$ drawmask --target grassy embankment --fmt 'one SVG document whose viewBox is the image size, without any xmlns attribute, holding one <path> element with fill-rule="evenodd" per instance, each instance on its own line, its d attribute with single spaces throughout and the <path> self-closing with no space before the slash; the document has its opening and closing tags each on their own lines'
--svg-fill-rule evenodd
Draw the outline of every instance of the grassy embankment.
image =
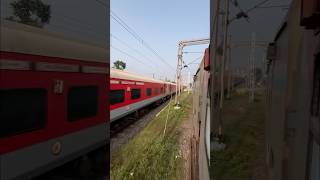
<svg viewBox="0 0 320 180">
<path fill-rule="evenodd" d="M 192 105 L 192 96 L 185 93 L 181 96 L 182 108 L 179 110 L 173 110 L 173 100 L 162 112 L 158 117 L 156 117 L 138 134 L 128 143 L 112 154 L 111 163 L 111 179 L 117 180 L 128 179 L 137 179 L 141 180 L 146 179 L 167 179 L 183 179 L 182 162 L 181 156 L 179 152 L 179 137 L 181 133 L 179 129 L 181 122 L 187 118 Z M 168 109 L 170 106 L 170 110 L 165 136 L 163 136 Z"/>
<path fill-rule="evenodd" d="M 264 177 L 264 138 L 265 116 L 264 112 L 265 108 L 263 93 L 261 91 L 256 94 L 256 100 L 252 103 L 248 103 L 248 94 L 245 92 L 239 93 L 235 93 L 230 100 L 226 100 L 224 104 L 223 116 L 223 125 L 226 144 L 227 146 L 225 150 L 216 152 L 211 152 L 211 161 L 213 164 L 211 171 L 215 180 L 239 180 L 260 179 Z"/>
</svg>

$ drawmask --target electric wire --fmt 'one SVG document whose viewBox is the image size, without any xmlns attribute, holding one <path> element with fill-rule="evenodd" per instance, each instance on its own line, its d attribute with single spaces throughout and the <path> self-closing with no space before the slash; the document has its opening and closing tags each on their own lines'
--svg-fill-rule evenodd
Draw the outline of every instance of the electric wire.
<svg viewBox="0 0 320 180">
<path fill-rule="evenodd" d="M 115 13 L 112 10 L 111 12 L 111 18 L 114 20 L 123 28 L 129 33 L 140 43 L 150 51 L 160 60 L 169 67 L 174 70 L 174 69 L 165 59 L 160 56 L 158 52 L 151 47 L 144 39 L 140 36 L 123 20 Z"/>
<path fill-rule="evenodd" d="M 125 46 L 138 54 L 143 57 L 147 60 L 150 60 L 147 62 L 151 62 L 152 60 L 139 51 L 137 49 L 133 48 L 122 40 L 116 36 L 112 34 L 110 34 L 112 38 L 116 39 L 116 40 Z M 155 64 L 152 64 L 157 72 L 160 74 L 161 74 L 158 69 L 157 69 Z"/>
<path fill-rule="evenodd" d="M 121 50 L 121 49 L 118 48 L 113 46 L 114 45 L 110 45 L 110 47 L 123 54 L 124 54 L 129 57 L 144 65 L 147 65 L 152 68 L 155 68 L 153 67 L 148 64 L 146 64 L 146 63 L 131 55 L 126 52 Z"/>
</svg>

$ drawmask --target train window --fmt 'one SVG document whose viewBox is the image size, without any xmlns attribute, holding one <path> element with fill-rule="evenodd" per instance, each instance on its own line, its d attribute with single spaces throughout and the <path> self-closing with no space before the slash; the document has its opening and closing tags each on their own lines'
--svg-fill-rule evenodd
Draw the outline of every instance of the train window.
<svg viewBox="0 0 320 180">
<path fill-rule="evenodd" d="M 117 104 L 123 102 L 124 102 L 125 96 L 125 91 L 123 90 L 111 90 L 110 97 L 110 104 L 112 105 Z"/>
<path fill-rule="evenodd" d="M 154 94 L 158 94 L 158 88 L 155 88 L 154 90 Z"/>
<path fill-rule="evenodd" d="M 40 129 L 45 127 L 47 115 L 47 91 L 44 89 L 16 89 L 0 90 L 0 117 L 1 121 L 0 128 L 0 137 L 5 137 Z"/>
<path fill-rule="evenodd" d="M 152 91 L 151 88 L 147 88 L 146 91 L 147 96 L 151 96 L 152 95 Z"/>
<path fill-rule="evenodd" d="M 132 89 L 131 92 L 131 99 L 139 99 L 140 97 L 140 89 Z"/>
<path fill-rule="evenodd" d="M 82 119 L 83 118 L 91 117 L 96 115 L 97 114 L 98 106 L 98 88 L 95 86 L 80 86 L 78 87 L 73 87 L 69 89 L 68 96 L 68 120 L 71 121 L 77 121 Z"/>
</svg>

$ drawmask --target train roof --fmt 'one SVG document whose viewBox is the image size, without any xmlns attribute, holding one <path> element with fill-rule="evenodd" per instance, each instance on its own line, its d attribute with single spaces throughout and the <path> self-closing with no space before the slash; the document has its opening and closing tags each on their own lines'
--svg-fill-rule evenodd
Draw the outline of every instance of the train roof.
<svg viewBox="0 0 320 180">
<path fill-rule="evenodd" d="M 118 70 L 118 69 L 111 68 L 110 71 L 110 77 L 112 78 L 116 78 L 129 80 L 138 81 L 146 82 L 157 83 L 164 83 L 168 84 L 175 85 L 174 83 L 164 81 L 144 76 L 134 73 L 122 70 Z"/>
<path fill-rule="evenodd" d="M 54 57 L 66 58 L 84 61 L 95 62 L 108 63 L 109 61 L 108 57 L 109 51 L 106 44 L 105 46 L 102 46 L 84 41 L 82 41 L 71 38 L 59 33 L 49 31 L 44 29 L 6 20 L 1 20 L 0 33 L 0 51 L 28 54 L 45 56 Z"/>
</svg>

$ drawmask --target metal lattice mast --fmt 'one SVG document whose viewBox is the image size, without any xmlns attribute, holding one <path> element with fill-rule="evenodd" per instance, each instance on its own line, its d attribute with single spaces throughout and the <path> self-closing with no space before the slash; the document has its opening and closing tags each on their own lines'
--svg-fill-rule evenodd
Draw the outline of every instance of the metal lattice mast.
<svg viewBox="0 0 320 180">
<path fill-rule="evenodd" d="M 210 45 L 210 113 L 213 118 L 214 113 L 216 112 L 218 103 L 217 104 L 216 91 L 215 83 L 216 81 L 216 69 L 217 63 L 216 65 L 217 59 L 217 53 L 218 41 L 220 12 L 220 0 L 215 0 L 214 9 L 214 16 L 212 16 L 211 23 L 209 24 L 212 24 L 210 32 L 210 36 L 211 40 Z M 211 121 L 215 120 L 211 117 Z M 214 124 L 213 121 L 212 124 Z"/>
<path fill-rule="evenodd" d="M 205 38 L 201 39 L 197 39 L 193 40 L 181 41 L 178 43 L 178 60 L 176 72 L 176 89 L 175 104 L 178 105 L 180 104 L 179 99 L 179 97 L 181 93 L 182 87 L 182 83 L 181 72 L 183 68 L 183 48 L 186 46 L 199 45 L 203 44 L 207 44 L 211 41 L 210 40 L 209 38 Z"/>
<path fill-rule="evenodd" d="M 229 0 L 225 0 L 224 8 L 224 12 L 223 31 L 223 49 L 221 61 L 220 72 L 220 97 L 218 117 L 218 130 L 219 136 L 222 136 L 222 111 L 224 99 L 224 80 L 225 66 L 227 58 L 228 37 L 228 24 L 229 6 Z"/>
<path fill-rule="evenodd" d="M 250 61 L 249 68 L 250 68 L 249 71 L 249 84 L 250 94 L 249 98 L 250 102 L 253 102 L 254 98 L 255 84 L 255 39 L 256 37 L 255 33 L 252 33 L 251 47 L 251 51 L 249 61 Z"/>
<path fill-rule="evenodd" d="M 176 73 L 176 88 L 175 103 L 177 105 L 179 105 L 179 102 L 178 97 L 180 93 L 179 94 L 180 90 L 180 80 L 181 76 L 180 72 L 181 70 L 182 54 L 183 47 L 179 42 L 178 51 L 178 59 Z"/>
<path fill-rule="evenodd" d="M 228 47 L 228 52 L 227 65 L 228 63 L 227 68 L 228 75 L 227 77 L 228 79 L 227 98 L 230 98 L 230 94 L 232 81 L 232 75 L 231 60 L 231 45 L 230 47 L 231 41 L 231 36 L 229 36 Z"/>
</svg>

